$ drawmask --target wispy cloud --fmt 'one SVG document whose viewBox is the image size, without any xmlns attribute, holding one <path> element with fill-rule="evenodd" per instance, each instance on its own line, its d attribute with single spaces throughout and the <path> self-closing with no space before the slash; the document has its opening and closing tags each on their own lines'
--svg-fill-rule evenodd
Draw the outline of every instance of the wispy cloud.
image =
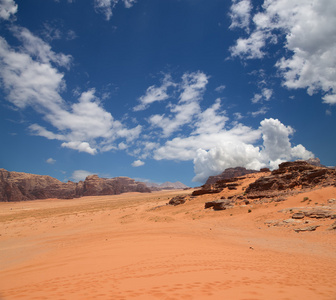
<svg viewBox="0 0 336 300">
<path fill-rule="evenodd" d="M 51 139 L 56 139 L 62 141 L 62 146 L 91 154 L 96 154 L 98 150 L 103 151 L 111 150 L 115 141 L 123 138 L 127 144 L 138 137 L 141 131 L 141 125 L 129 129 L 122 122 L 115 120 L 111 114 L 103 108 L 99 98 L 95 96 L 95 88 L 90 90 L 80 93 L 76 103 L 68 103 L 60 96 L 65 87 L 64 75 L 56 67 L 70 68 L 71 56 L 53 52 L 50 46 L 25 28 L 13 27 L 14 34 L 22 43 L 21 51 L 16 51 L 9 45 L 5 39 L 0 37 L 0 77 L 8 94 L 7 99 L 18 108 L 33 107 L 54 129 L 48 129 L 38 124 L 33 124 L 29 127 L 32 133 Z"/>
<path fill-rule="evenodd" d="M 138 0 L 120 0 L 122 1 L 116 0 L 94 0 L 94 8 L 96 12 L 105 15 L 106 20 L 109 21 L 111 18 L 113 14 L 113 10 L 114 8 L 118 3 L 119 2 L 123 2 L 125 7 L 127 8 L 131 8 L 137 1 Z"/>
<path fill-rule="evenodd" d="M 138 111 L 146 109 L 150 104 L 155 103 L 153 102 L 168 100 L 169 96 L 167 91 L 169 87 L 171 87 L 175 86 L 175 84 L 172 80 L 170 75 L 166 74 L 162 82 L 161 86 L 158 87 L 154 85 L 153 85 L 146 89 L 146 94 L 140 97 L 138 100 L 140 104 L 134 107 L 134 111 Z"/>
</svg>

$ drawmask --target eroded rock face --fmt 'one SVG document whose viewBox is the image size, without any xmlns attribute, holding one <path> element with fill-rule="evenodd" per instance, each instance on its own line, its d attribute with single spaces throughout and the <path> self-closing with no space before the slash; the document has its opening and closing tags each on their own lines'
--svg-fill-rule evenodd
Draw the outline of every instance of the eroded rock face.
<svg viewBox="0 0 336 300">
<path fill-rule="evenodd" d="M 229 168 L 220 174 L 215 176 L 210 176 L 206 182 L 205 185 L 215 184 L 218 181 L 232 178 L 237 177 L 244 176 L 244 175 L 258 172 L 259 171 L 251 170 L 247 169 L 243 167 L 238 167 L 234 168 Z"/>
<path fill-rule="evenodd" d="M 296 189 L 314 188 L 320 186 L 336 185 L 336 171 L 333 169 L 312 165 L 305 161 L 296 161 L 294 162 L 286 162 L 279 165 L 279 169 L 272 171 L 270 175 L 262 177 L 250 184 L 246 190 L 247 198 L 253 198 L 272 197 L 276 194 L 284 193 Z"/>
<path fill-rule="evenodd" d="M 119 177 L 110 179 L 100 178 L 96 175 L 89 175 L 84 182 L 75 183 L 70 181 L 65 183 L 49 176 L 29 174 L 20 172 L 10 172 L 4 169 L 0 169 L 0 201 L 4 202 L 11 201 L 20 201 L 40 199 L 53 198 L 66 199 L 84 196 L 105 195 L 112 195 L 127 192 L 150 192 L 150 190 L 143 182 L 137 182 L 130 178 L 124 177 Z"/>
</svg>

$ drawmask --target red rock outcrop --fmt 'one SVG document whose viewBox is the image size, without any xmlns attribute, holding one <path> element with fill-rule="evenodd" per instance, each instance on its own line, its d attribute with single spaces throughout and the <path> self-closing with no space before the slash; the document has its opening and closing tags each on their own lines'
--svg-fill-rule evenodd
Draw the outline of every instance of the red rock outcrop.
<svg viewBox="0 0 336 300">
<path fill-rule="evenodd" d="M 110 179 L 100 178 L 96 175 L 88 176 L 83 183 L 83 181 L 76 183 L 69 181 L 65 183 L 49 176 L 31 174 L 19 172 L 10 172 L 4 169 L 0 169 L 0 201 L 4 202 L 11 201 L 20 201 L 40 199 L 53 198 L 66 199 L 84 196 L 103 195 L 113 195 L 128 192 L 152 192 L 145 184 L 126 177 L 119 177 Z"/>
<path fill-rule="evenodd" d="M 246 197 L 251 199 L 272 197 L 276 194 L 277 195 L 295 190 L 303 190 L 306 188 L 315 188 L 325 186 L 336 185 L 336 170 L 330 168 L 317 166 L 310 164 L 306 161 L 296 161 L 294 162 L 284 162 L 279 165 L 279 169 L 272 171 L 270 175 L 268 176 L 261 177 L 254 182 L 250 184 L 246 191 Z"/>
<path fill-rule="evenodd" d="M 255 170 L 250 170 L 243 167 L 237 167 L 235 168 L 229 168 L 220 174 L 215 176 L 210 176 L 207 180 L 205 184 L 205 185 L 214 184 L 218 181 L 243 176 L 249 174 L 259 172 Z"/>
</svg>

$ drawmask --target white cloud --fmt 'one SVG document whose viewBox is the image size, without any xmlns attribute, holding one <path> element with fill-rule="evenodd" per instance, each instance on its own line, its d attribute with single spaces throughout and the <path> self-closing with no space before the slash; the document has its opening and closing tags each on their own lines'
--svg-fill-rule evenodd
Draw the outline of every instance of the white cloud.
<svg viewBox="0 0 336 300">
<path fill-rule="evenodd" d="M 18 5 L 12 0 L 0 0 L 0 18 L 1 18 L 5 20 L 9 20 L 11 16 L 15 15 L 17 13 L 18 9 Z"/>
<path fill-rule="evenodd" d="M 228 130 L 223 128 L 221 131 L 212 133 L 204 132 L 196 135 L 192 135 L 184 137 L 177 137 L 167 141 L 164 145 L 154 150 L 154 159 L 161 160 L 161 159 L 176 160 L 193 160 L 196 156 L 198 149 L 208 150 L 216 146 L 221 141 L 236 143 L 242 142 L 245 143 L 255 143 L 260 137 L 260 131 L 251 128 L 238 123 L 232 128 Z"/>
<path fill-rule="evenodd" d="M 131 165 L 134 167 L 139 167 L 144 165 L 145 163 L 144 162 L 140 160 L 138 160 L 134 161 Z"/>
<path fill-rule="evenodd" d="M 46 43 L 41 39 L 31 33 L 28 29 L 21 27 L 12 27 L 15 36 L 23 43 L 23 48 L 24 52 L 28 54 L 39 62 L 44 63 L 42 64 L 47 64 L 51 62 L 56 64 L 56 65 L 64 67 L 69 68 L 71 63 L 72 59 L 71 55 L 66 55 L 62 53 L 58 54 L 51 50 L 50 45 Z"/>
<path fill-rule="evenodd" d="M 111 19 L 113 12 L 114 7 L 118 4 L 119 0 L 94 0 L 94 8 L 96 12 L 105 15 L 106 20 L 108 21 Z M 135 4 L 137 0 L 121 0 L 126 8 L 130 8 Z"/>
<path fill-rule="evenodd" d="M 251 116 L 252 114 L 252 117 L 257 117 L 257 116 L 266 114 L 268 110 L 268 108 L 264 106 L 260 107 L 260 109 L 256 111 L 250 113 Z"/>
<path fill-rule="evenodd" d="M 92 155 L 94 155 L 98 152 L 97 151 L 96 149 L 91 147 L 89 143 L 85 142 L 75 141 L 71 141 L 73 142 L 65 142 L 60 145 L 65 148 L 69 148 L 74 150 L 78 150 L 80 152 L 84 152 L 88 153 Z"/>
<path fill-rule="evenodd" d="M 236 43 L 236 45 L 232 47 L 230 47 L 231 54 L 233 57 L 238 56 L 242 58 L 251 59 L 263 58 L 265 54 L 266 53 L 262 50 L 266 45 L 267 40 L 273 41 L 274 43 L 274 39 L 270 39 L 273 37 L 267 31 L 266 33 L 259 31 L 255 31 L 247 38 L 239 38 Z"/>
<path fill-rule="evenodd" d="M 45 161 L 49 164 L 53 164 L 57 161 L 56 160 L 52 158 L 49 158 Z"/>
<path fill-rule="evenodd" d="M 179 130 L 182 126 L 186 124 L 190 124 L 194 117 L 200 113 L 200 107 L 199 103 L 202 98 L 204 92 L 208 81 L 208 76 L 202 72 L 198 71 L 198 72 L 189 73 L 185 73 L 182 77 L 182 82 L 178 85 L 181 92 L 179 96 L 179 102 L 175 105 L 170 105 L 170 116 L 161 115 L 157 114 L 156 115 L 152 115 L 149 119 L 150 124 L 154 127 L 158 127 L 162 129 L 163 135 L 164 137 L 168 137 L 173 133 Z"/>
<path fill-rule="evenodd" d="M 252 103 L 256 103 L 264 101 L 269 101 L 272 96 L 273 93 L 273 89 L 263 88 L 260 94 L 258 93 L 254 94 L 254 97 L 252 99 Z"/>
<path fill-rule="evenodd" d="M 131 8 L 137 1 L 138 0 L 122 0 L 126 8 Z"/>
<path fill-rule="evenodd" d="M 193 180 L 195 181 L 204 182 L 209 176 L 218 174 L 224 171 L 226 168 L 239 166 L 257 170 L 263 167 L 268 167 L 272 169 L 277 168 L 280 162 L 296 159 L 307 159 L 313 157 L 313 154 L 305 149 L 302 145 L 292 146 L 289 137 L 295 132 L 290 126 L 286 126 L 276 119 L 264 119 L 255 131 L 261 134 L 263 142 L 262 146 L 256 146 L 257 139 L 252 143 L 248 143 L 238 140 L 219 140 L 217 145 L 208 150 L 199 148 L 194 159 L 194 170 L 196 175 Z"/>
<path fill-rule="evenodd" d="M 76 182 L 80 181 L 84 181 L 85 180 L 87 176 L 92 175 L 94 174 L 90 172 L 85 170 L 76 170 L 72 173 L 71 178 L 71 179 L 75 181 Z"/>
<path fill-rule="evenodd" d="M 224 141 L 207 151 L 203 149 L 198 149 L 194 161 L 194 172 L 196 174 L 192 181 L 203 182 L 210 176 L 219 174 L 227 168 L 240 166 L 252 169 L 259 169 L 265 165 L 260 163 L 260 149 L 258 147 L 238 141 L 234 142 L 230 141 L 226 142 Z"/>
<path fill-rule="evenodd" d="M 264 58 L 269 44 L 278 44 L 283 41 L 282 47 L 286 50 L 286 54 L 279 58 L 275 65 L 280 71 L 284 79 L 283 84 L 288 88 L 298 89 L 299 88 L 306 88 L 309 95 L 319 92 L 323 94 L 322 100 L 326 103 L 336 105 L 336 2 L 332 0 L 279 0 L 277 1 L 265 0 L 261 8 L 253 17 L 254 30 L 247 38 L 239 38 L 235 46 L 231 47 L 231 55 L 247 59 Z M 239 13 L 235 15 L 233 9 L 232 19 L 239 18 Z M 237 3 L 234 1 L 233 6 Z"/>
<path fill-rule="evenodd" d="M 222 131 L 228 118 L 224 114 L 226 113 L 223 111 L 221 111 L 221 102 L 219 98 L 218 98 L 213 105 L 204 111 L 198 114 L 198 119 L 195 123 L 194 126 L 196 127 L 194 131 L 193 130 L 192 135 L 199 134 L 205 134 L 218 133 Z"/>
<path fill-rule="evenodd" d="M 23 44 L 20 52 L 12 49 L 4 39 L 0 37 L 0 76 L 4 88 L 7 93 L 7 99 L 18 108 L 23 109 L 30 106 L 43 116 L 44 120 L 52 126 L 53 130 L 47 129 L 38 124 L 32 124 L 29 128 L 33 134 L 39 135 L 51 139 L 56 139 L 62 141 L 62 146 L 95 155 L 99 151 L 106 151 L 117 148 L 113 143 L 118 139 L 124 139 L 128 144 L 138 137 L 142 130 L 140 125 L 133 128 L 128 128 L 118 120 L 114 120 L 113 116 L 104 109 L 100 101 L 95 95 L 95 88 L 78 94 L 78 101 L 71 104 L 64 101 L 60 94 L 65 88 L 64 76 L 52 63 L 58 66 L 69 66 L 69 56 L 54 53 L 49 45 L 24 28 L 13 28 L 14 33 Z"/>
<path fill-rule="evenodd" d="M 250 0 L 233 0 L 233 3 L 230 9 L 230 13 L 229 14 L 232 20 L 232 22 L 229 28 L 233 29 L 234 28 L 241 28 L 247 30 L 245 31 L 249 31 L 250 18 L 251 16 L 250 15 L 252 7 Z"/>
<path fill-rule="evenodd" d="M 134 111 L 138 111 L 146 109 L 152 103 L 157 101 L 161 101 L 165 100 L 169 98 L 169 96 L 167 93 L 168 88 L 175 85 L 172 81 L 170 75 L 165 75 L 161 86 L 159 87 L 154 86 L 154 85 L 149 87 L 146 91 L 146 94 L 142 96 L 138 99 L 140 103 L 140 104 L 135 107 L 134 106 Z"/>
<path fill-rule="evenodd" d="M 100 13 L 104 15 L 107 21 L 110 20 L 110 19 L 112 15 L 112 10 L 118 1 L 119 0 L 94 0 L 94 8 L 97 13 Z"/>
<path fill-rule="evenodd" d="M 216 88 L 215 89 L 216 92 L 221 92 L 227 87 L 225 85 L 221 85 Z"/>
</svg>

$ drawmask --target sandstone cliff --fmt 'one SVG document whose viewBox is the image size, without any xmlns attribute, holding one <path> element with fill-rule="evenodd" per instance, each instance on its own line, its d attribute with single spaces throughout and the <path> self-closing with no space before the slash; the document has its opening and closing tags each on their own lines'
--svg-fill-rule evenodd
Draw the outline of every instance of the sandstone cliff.
<svg viewBox="0 0 336 300">
<path fill-rule="evenodd" d="M 245 191 L 244 197 L 250 199 L 256 199 L 278 197 L 290 193 L 297 193 L 305 190 L 334 185 L 336 186 L 336 170 L 334 169 L 325 167 L 316 160 L 304 161 L 285 162 L 280 164 L 278 169 L 271 172 L 267 169 L 263 169 L 259 172 L 265 172 L 265 176 L 261 177 L 249 185 Z M 195 196 L 206 194 L 220 193 L 224 189 L 236 189 L 240 182 L 244 177 L 241 176 L 218 180 L 214 183 L 203 185 L 201 189 L 194 191 L 192 195 Z"/>
<path fill-rule="evenodd" d="M 87 177 L 84 182 L 75 183 L 70 181 L 64 183 L 56 179 L 49 176 L 29 174 L 20 172 L 10 172 L 4 169 L 0 169 L 0 201 L 4 202 L 11 201 L 19 201 L 40 199 L 53 198 L 66 199 L 84 196 L 105 195 L 113 195 L 128 192 L 152 192 L 144 183 L 136 181 L 127 177 L 118 177 L 110 179 L 100 178 L 96 175 L 92 175 Z"/>
<path fill-rule="evenodd" d="M 250 170 L 243 167 L 237 167 L 235 168 L 229 168 L 225 170 L 220 174 L 219 175 L 211 176 L 207 179 L 206 184 L 205 182 L 206 185 L 213 184 L 220 180 L 224 180 L 232 178 L 239 177 L 244 175 L 259 172 L 255 170 Z"/>
</svg>

